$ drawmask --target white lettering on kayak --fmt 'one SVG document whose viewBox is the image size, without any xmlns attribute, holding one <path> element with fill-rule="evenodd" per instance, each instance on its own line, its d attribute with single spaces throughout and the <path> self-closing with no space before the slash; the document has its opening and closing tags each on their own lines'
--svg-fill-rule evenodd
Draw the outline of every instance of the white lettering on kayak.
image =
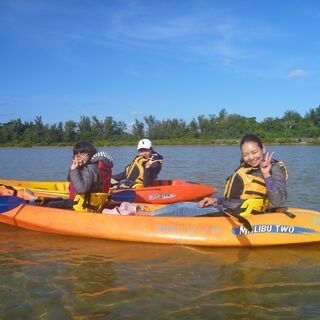
<svg viewBox="0 0 320 320">
<path fill-rule="evenodd" d="M 252 232 L 248 231 L 246 227 L 244 226 L 240 226 L 232 230 L 232 233 L 236 235 L 246 235 L 256 233 L 275 233 L 296 234 L 307 233 L 305 232 L 311 233 L 315 231 L 311 229 L 306 229 L 304 228 L 286 225 L 253 225 L 252 228 Z"/>
<path fill-rule="evenodd" d="M 200 236 L 198 235 L 207 236 L 219 234 L 220 230 L 220 228 L 215 226 L 202 226 L 180 225 L 158 225 L 157 228 L 158 232 L 169 234 L 175 234 L 181 236 Z"/>
<path fill-rule="evenodd" d="M 313 222 L 314 220 L 314 225 L 319 226 L 320 226 L 320 218 L 317 214 L 316 216 L 315 214 L 314 218 Z"/>
<path fill-rule="evenodd" d="M 168 199 L 176 197 L 176 194 L 168 193 L 161 193 L 159 194 L 154 194 L 149 196 L 149 200 L 153 200 L 161 198 L 162 199 Z"/>
</svg>

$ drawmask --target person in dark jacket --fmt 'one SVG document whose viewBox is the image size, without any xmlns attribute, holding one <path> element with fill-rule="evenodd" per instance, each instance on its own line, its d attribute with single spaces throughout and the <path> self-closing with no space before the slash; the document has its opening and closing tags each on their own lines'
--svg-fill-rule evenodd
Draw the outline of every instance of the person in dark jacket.
<svg viewBox="0 0 320 320">
<path fill-rule="evenodd" d="M 131 162 L 131 163 L 127 165 L 125 169 L 121 172 L 112 176 L 112 184 L 113 184 L 120 188 L 130 188 L 147 187 L 151 185 L 153 181 L 157 178 L 161 170 L 162 166 L 163 157 L 159 154 L 153 149 L 152 142 L 148 139 L 143 139 L 138 142 L 137 149 L 138 153 Z"/>
</svg>

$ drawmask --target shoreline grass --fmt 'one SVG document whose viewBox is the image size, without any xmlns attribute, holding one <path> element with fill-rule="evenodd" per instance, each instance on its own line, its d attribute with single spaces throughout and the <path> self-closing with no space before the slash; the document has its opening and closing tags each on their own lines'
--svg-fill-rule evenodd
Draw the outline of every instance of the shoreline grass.
<svg viewBox="0 0 320 320">
<path fill-rule="evenodd" d="M 169 139 L 163 140 L 153 140 L 153 144 L 156 146 L 228 146 L 239 145 L 241 139 Z M 265 144 L 272 145 L 320 145 L 320 138 L 264 138 L 263 141 Z M 21 142 L 19 143 L 14 143 L 10 142 L 12 143 L 0 144 L 0 147 L 23 147 L 27 148 L 32 147 L 72 147 L 77 142 L 63 143 L 58 143 L 46 144 L 36 143 L 34 144 Z M 93 141 L 94 145 L 98 147 L 125 146 L 135 146 L 137 141 Z"/>
</svg>

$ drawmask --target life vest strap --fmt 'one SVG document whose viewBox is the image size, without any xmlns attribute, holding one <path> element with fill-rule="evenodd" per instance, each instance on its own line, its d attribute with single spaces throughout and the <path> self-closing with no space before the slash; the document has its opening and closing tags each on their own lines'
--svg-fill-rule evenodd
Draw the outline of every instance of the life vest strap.
<svg viewBox="0 0 320 320">
<path fill-rule="evenodd" d="M 293 219 L 293 218 L 297 217 L 295 216 L 297 215 L 291 212 L 289 212 L 287 207 L 279 207 L 277 208 L 270 208 L 265 211 L 268 213 L 273 213 L 277 212 L 282 213 Z"/>
<path fill-rule="evenodd" d="M 253 231 L 252 227 L 249 221 L 241 215 L 238 214 L 233 211 L 234 210 L 229 209 L 225 209 L 222 211 L 225 215 L 230 216 L 236 219 L 239 223 L 243 224 L 243 225 L 249 232 Z"/>
<path fill-rule="evenodd" d="M 269 203 L 270 202 L 264 199 L 248 199 L 244 201 L 240 207 L 240 214 L 242 217 L 247 216 L 251 214 L 258 214 L 265 213 L 267 206 L 268 208 Z"/>
<path fill-rule="evenodd" d="M 109 195 L 109 193 L 87 193 L 85 194 L 77 194 L 73 202 L 73 207 L 75 211 L 96 212 L 102 212 L 103 209 L 106 201 Z"/>
</svg>

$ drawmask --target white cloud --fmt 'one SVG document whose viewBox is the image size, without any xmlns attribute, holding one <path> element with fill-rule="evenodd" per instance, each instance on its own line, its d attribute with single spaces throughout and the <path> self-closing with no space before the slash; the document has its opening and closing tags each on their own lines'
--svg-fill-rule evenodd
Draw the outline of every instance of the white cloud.
<svg viewBox="0 0 320 320">
<path fill-rule="evenodd" d="M 141 116 L 145 113 L 142 112 L 134 111 L 130 113 L 132 116 Z"/>
<path fill-rule="evenodd" d="M 0 112 L 0 118 L 4 118 L 13 117 L 14 115 L 14 113 L 8 112 L 7 113 L 3 113 L 1 114 Z"/>
<path fill-rule="evenodd" d="M 296 70 L 292 70 L 287 76 L 287 78 L 295 78 L 304 77 L 306 75 L 306 71 L 302 69 L 294 69 Z"/>
</svg>

